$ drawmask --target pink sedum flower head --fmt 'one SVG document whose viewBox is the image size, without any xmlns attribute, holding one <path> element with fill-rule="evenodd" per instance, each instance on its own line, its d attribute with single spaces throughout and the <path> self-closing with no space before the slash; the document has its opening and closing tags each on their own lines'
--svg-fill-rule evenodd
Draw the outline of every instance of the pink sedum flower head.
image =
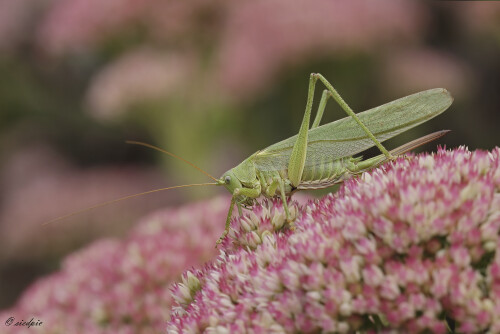
<svg viewBox="0 0 500 334">
<path fill-rule="evenodd" d="M 41 326 L 32 327 L 6 326 L 2 323 L 1 333 L 83 333 L 87 334 L 106 333 L 156 333 L 164 331 L 172 300 L 170 290 L 170 286 L 188 266 L 201 265 L 215 256 L 214 242 L 220 234 L 220 223 L 224 221 L 227 213 L 227 198 L 221 197 L 202 203 L 192 204 L 180 209 L 168 209 L 156 212 L 145 218 L 130 234 L 125 240 L 102 240 L 66 258 L 60 271 L 38 281 L 25 292 L 14 308 L 0 312 L 0 319 L 6 320 L 14 316 L 17 321 L 32 319 L 44 322 Z M 196 290 L 192 277 L 188 273 L 186 281 L 190 290 Z"/>
<path fill-rule="evenodd" d="M 399 158 L 358 178 L 347 181 L 338 192 L 302 206 L 292 202 L 291 207 L 297 218 L 292 227 L 281 219 L 282 209 L 279 201 L 268 201 L 256 206 L 250 214 L 232 221 L 233 230 L 227 238 L 217 259 L 200 270 L 189 270 L 172 289 L 175 302 L 167 328 L 169 333 L 206 333 L 361 332 L 449 333 L 500 332 L 500 150 L 471 152 L 462 147 L 449 151 L 440 148 L 438 153 Z"/>
</svg>

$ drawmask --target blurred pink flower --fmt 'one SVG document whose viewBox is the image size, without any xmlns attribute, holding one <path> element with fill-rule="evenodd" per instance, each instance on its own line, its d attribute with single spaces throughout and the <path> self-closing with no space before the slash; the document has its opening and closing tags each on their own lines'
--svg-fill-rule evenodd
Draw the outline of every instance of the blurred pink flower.
<svg viewBox="0 0 500 334">
<path fill-rule="evenodd" d="M 256 1 L 238 5 L 222 0 L 209 4 L 199 0 L 184 2 L 150 0 L 139 2 L 127 0 L 114 0 L 103 3 L 95 0 L 59 0 L 54 3 L 38 27 L 38 43 L 51 54 L 58 55 L 95 48 L 101 42 L 128 31 L 137 25 L 144 28 L 146 47 L 134 48 L 106 66 L 92 79 L 86 101 L 98 117 L 110 117 L 139 101 L 166 97 L 174 91 L 187 91 L 191 85 L 189 78 L 202 74 L 203 68 L 199 66 L 206 56 L 200 40 L 216 45 L 207 71 L 203 89 L 220 98 L 241 98 L 250 97 L 272 85 L 272 81 L 285 69 L 311 59 L 354 52 L 383 53 L 387 82 L 406 92 L 436 85 L 444 86 L 456 92 L 466 92 L 471 76 L 464 64 L 446 54 L 424 49 L 407 52 L 396 52 L 400 43 L 408 45 L 421 38 L 429 13 L 429 7 L 423 4 L 399 0 L 389 4 L 369 1 L 346 2 L 336 0 L 296 1 L 292 7 L 286 0 Z M 460 19 L 469 22 L 481 21 L 484 16 L 489 23 L 496 14 L 494 10 L 486 11 L 477 5 L 469 5 L 474 14 L 462 17 L 460 8 L 456 10 Z M 166 45 L 182 51 L 172 54 L 155 50 Z"/>
<path fill-rule="evenodd" d="M 15 44 L 22 34 L 24 18 L 27 14 L 26 10 L 28 1 L 21 1 L 17 0 L 7 1 L 0 1 L 0 50 L 4 50 L 10 48 L 14 44 Z"/>
<path fill-rule="evenodd" d="M 335 0 L 295 1 L 293 7 L 285 0 L 257 1 L 239 4 L 221 0 L 210 4 L 200 0 L 185 2 L 151 0 L 136 2 L 128 0 L 112 0 L 104 3 L 96 0 L 61 0 L 56 2 L 38 28 L 38 42 L 48 53 L 57 55 L 90 49 L 106 39 L 124 32 L 136 25 L 143 27 L 151 45 L 173 45 L 198 56 L 201 61 L 206 57 L 201 41 L 217 46 L 209 70 L 211 81 L 208 85 L 220 86 L 228 97 L 246 97 L 266 87 L 281 70 L 311 58 L 321 58 L 332 54 L 376 49 L 384 50 L 383 46 L 418 39 L 423 28 L 427 12 L 426 7 L 418 3 L 399 0 L 389 4 L 367 1 L 347 2 Z M 129 99 L 139 95 L 140 90 Z M 140 80 L 142 84 L 148 80 Z M 120 81 L 113 81 L 119 85 Z"/>
<path fill-rule="evenodd" d="M 346 52 L 378 49 L 382 50 L 386 42 L 394 45 L 397 41 L 417 40 L 425 19 L 425 8 L 416 2 L 406 1 L 394 1 L 390 2 L 321 0 L 313 1 L 302 0 L 296 1 L 291 5 L 286 0 L 273 0 L 271 1 L 254 1 L 234 6 L 228 15 L 221 40 L 217 71 L 224 89 L 228 90 L 230 96 L 248 96 L 258 89 L 264 89 L 279 70 L 311 58 L 321 58 L 334 53 L 340 54 Z"/>
<path fill-rule="evenodd" d="M 109 65 L 102 70 L 92 79 L 87 96 L 87 101 L 93 114 L 99 118 L 110 118 L 141 101 L 167 98 L 178 89 L 189 84 L 190 75 L 195 69 L 194 59 L 187 54 L 165 53 L 149 49 L 134 49 Z"/>
<path fill-rule="evenodd" d="M 39 46 L 47 53 L 57 55 L 63 53 L 75 53 L 84 51 L 88 51 L 90 46 L 93 46 L 104 39 L 112 36 L 123 30 L 135 20 L 143 14 L 144 8 L 149 1 L 118 0 L 109 0 L 105 1 L 95 0 L 57 0 L 46 13 L 44 18 L 37 29 L 37 37 Z"/>
<path fill-rule="evenodd" d="M 214 242 L 221 232 L 221 225 L 227 212 L 227 198 L 219 197 L 207 202 L 189 205 L 181 209 L 168 209 L 154 213 L 143 219 L 124 241 L 112 239 L 102 240 L 66 258 L 60 271 L 36 282 L 23 295 L 14 308 L 0 312 L 0 319 L 15 318 L 19 320 L 33 318 L 43 320 L 43 325 L 36 328 L 41 333 L 155 333 L 162 332 L 168 319 L 171 300 L 169 286 L 187 267 L 198 266 L 212 258 L 215 254 Z M 24 333 L 22 328 L 11 326 L 5 326 L 5 333 Z M 26 333 L 33 332 L 33 328 L 24 328 Z"/>
<path fill-rule="evenodd" d="M 131 0 L 110 0 L 106 1 L 92 0 L 58 0 L 48 11 L 37 30 L 37 41 L 40 47 L 50 55 L 57 56 L 91 50 L 107 39 L 139 30 L 152 41 L 161 43 L 166 41 L 190 45 L 190 41 L 194 40 L 205 34 L 217 33 L 217 17 L 230 2 L 221 0 L 208 2 L 201 0 L 194 0 L 187 2 L 152 0 L 135 1 Z M 210 21 L 210 15 L 214 17 Z"/>
<path fill-rule="evenodd" d="M 230 15 L 229 8 L 234 5 L 232 1 L 224 0 L 215 0 L 209 1 L 201 0 L 179 1 L 173 1 L 151 0 L 146 14 L 143 18 L 143 24 L 147 26 L 153 40 L 163 42 L 169 42 L 195 48 L 197 48 L 204 45 L 199 45 L 200 41 L 206 42 L 211 41 L 219 36 L 222 23 L 227 15 Z"/>
<path fill-rule="evenodd" d="M 457 332 L 474 333 L 485 331 L 496 333 L 500 330 L 500 150 L 470 152 L 463 147 L 451 151 L 439 150 L 437 154 L 424 154 L 414 157 L 400 158 L 354 180 L 347 181 L 339 192 L 302 207 L 293 206 L 298 215 L 294 230 L 281 223 L 282 210 L 279 201 L 265 202 L 246 217 L 233 220 L 232 240 L 227 240 L 219 257 L 201 270 L 190 270 L 183 275 L 182 282 L 173 287 L 175 304 L 168 328 L 169 333 L 217 332 L 221 333 L 266 332 L 353 332 L 362 328 L 368 332 L 385 331 L 448 333 L 446 318 L 455 323 Z"/>
<path fill-rule="evenodd" d="M 30 26 L 41 10 L 42 12 L 49 4 L 56 0 L 2 0 L 0 3 L 0 49 L 3 53 L 8 52 L 18 47 L 20 42 L 24 41 L 29 39 Z"/>
</svg>

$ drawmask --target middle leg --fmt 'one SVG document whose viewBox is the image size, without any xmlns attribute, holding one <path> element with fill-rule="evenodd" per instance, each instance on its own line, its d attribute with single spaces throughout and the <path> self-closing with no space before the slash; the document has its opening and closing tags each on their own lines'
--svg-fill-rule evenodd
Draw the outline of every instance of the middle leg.
<svg viewBox="0 0 500 334">
<path fill-rule="evenodd" d="M 287 204 L 287 200 L 284 181 L 279 175 L 275 175 L 277 176 L 274 176 L 271 183 L 265 188 L 265 192 L 266 196 L 273 197 L 275 196 L 277 188 L 278 189 L 279 188 L 280 195 L 286 216 L 287 223 L 292 221 L 289 209 Z"/>
<path fill-rule="evenodd" d="M 324 90 L 322 94 L 322 97 L 316 114 L 315 119 L 311 127 L 311 129 L 318 127 L 322 119 L 323 113 L 329 98 L 332 97 L 332 96 L 329 90 Z"/>
</svg>

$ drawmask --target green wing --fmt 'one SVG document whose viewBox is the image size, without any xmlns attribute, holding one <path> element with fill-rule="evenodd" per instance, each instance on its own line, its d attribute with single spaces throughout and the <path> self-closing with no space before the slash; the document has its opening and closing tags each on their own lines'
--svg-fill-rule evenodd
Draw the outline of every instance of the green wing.
<svg viewBox="0 0 500 334">
<path fill-rule="evenodd" d="M 414 127 L 444 112 L 451 104 L 453 99 L 447 90 L 441 88 L 437 88 L 410 95 L 391 102 L 357 114 L 359 118 L 370 130 L 378 140 L 382 142 Z M 308 144 L 305 167 L 310 167 L 320 164 L 326 157 L 333 160 L 354 155 L 374 146 L 373 142 L 350 116 L 345 118 L 323 125 L 309 131 L 308 138 Z M 255 153 L 251 158 L 259 170 L 282 170 L 287 168 L 291 152 L 297 136 L 293 136 Z"/>
</svg>

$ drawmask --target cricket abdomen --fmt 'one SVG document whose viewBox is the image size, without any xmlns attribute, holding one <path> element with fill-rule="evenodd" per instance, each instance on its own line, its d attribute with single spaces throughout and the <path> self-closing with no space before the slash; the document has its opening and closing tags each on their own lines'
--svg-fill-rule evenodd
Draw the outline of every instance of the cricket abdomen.
<svg viewBox="0 0 500 334">
<path fill-rule="evenodd" d="M 310 166 L 305 166 L 300 182 L 297 189 L 316 189 L 325 188 L 344 181 L 347 178 L 358 172 L 358 168 L 357 164 L 362 158 L 357 158 L 347 157 L 340 159 L 329 159 L 328 157 L 324 157 L 323 159 L 315 164 L 310 164 Z"/>
</svg>

